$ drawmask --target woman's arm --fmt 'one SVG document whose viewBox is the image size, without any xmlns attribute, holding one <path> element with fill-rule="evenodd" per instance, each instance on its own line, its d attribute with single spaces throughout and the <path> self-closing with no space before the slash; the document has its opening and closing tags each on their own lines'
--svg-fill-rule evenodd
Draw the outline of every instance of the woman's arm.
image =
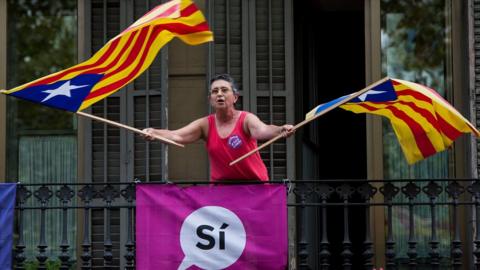
<svg viewBox="0 0 480 270">
<path fill-rule="evenodd" d="M 268 125 L 262 122 L 256 115 L 249 113 L 245 119 L 245 125 L 244 130 L 252 137 L 257 140 L 262 141 L 272 139 L 272 138 L 281 134 L 285 137 L 289 137 L 295 132 L 292 125 L 287 124 L 280 126 L 272 125 Z"/>
<path fill-rule="evenodd" d="M 174 141 L 181 144 L 187 144 L 195 142 L 200 139 L 205 137 L 206 129 L 208 125 L 207 119 L 206 117 L 198 119 L 183 127 L 179 129 L 174 130 L 147 128 L 142 130 L 149 134 L 161 136 Z M 156 139 L 152 136 L 145 136 L 145 140 L 153 140 Z"/>
</svg>

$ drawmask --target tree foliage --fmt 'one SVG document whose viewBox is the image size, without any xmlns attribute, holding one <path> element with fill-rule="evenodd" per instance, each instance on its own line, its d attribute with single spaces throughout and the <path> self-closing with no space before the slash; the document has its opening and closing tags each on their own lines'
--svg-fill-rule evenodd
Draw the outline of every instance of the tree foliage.
<svg viewBox="0 0 480 270">
<path fill-rule="evenodd" d="M 8 65 L 7 69 L 8 75 L 8 88 L 12 88 L 74 65 L 76 61 L 77 47 L 77 32 L 76 1 L 72 0 L 65 1 L 47 0 L 8 0 L 8 12 L 9 16 L 8 25 Z M 72 129 L 72 115 L 64 112 L 28 102 L 10 98 L 9 102 L 11 119 L 15 119 L 17 128 L 21 130 L 47 130 Z"/>
</svg>

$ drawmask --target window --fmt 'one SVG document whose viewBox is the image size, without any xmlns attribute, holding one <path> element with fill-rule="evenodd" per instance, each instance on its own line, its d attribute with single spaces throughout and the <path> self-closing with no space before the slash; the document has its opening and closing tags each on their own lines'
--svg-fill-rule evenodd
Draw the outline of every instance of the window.
<svg viewBox="0 0 480 270">
<path fill-rule="evenodd" d="M 451 1 L 447 0 L 401 1 L 381 0 L 381 31 L 382 53 L 382 67 L 383 75 L 415 82 L 426 85 L 436 90 L 447 99 L 451 98 L 452 89 L 451 58 Z M 447 150 L 410 166 L 406 162 L 395 135 L 388 121 L 383 120 L 384 175 L 386 179 L 425 179 L 448 178 L 451 173 L 449 167 L 454 161 Z M 404 215 L 408 210 L 402 207 L 394 208 L 393 219 L 393 232 L 397 242 L 398 259 L 407 258 L 408 242 L 408 222 Z M 448 206 L 440 206 L 437 211 L 438 219 L 437 230 L 440 241 L 440 252 L 442 257 L 449 257 L 448 247 L 450 239 Z M 428 257 L 430 236 L 430 231 L 415 230 L 418 243 L 417 249 L 420 257 Z M 428 207 L 416 207 L 414 213 L 415 222 L 423 225 L 418 227 L 429 228 L 430 212 Z M 402 197 L 400 202 L 407 202 L 408 198 Z M 438 201 L 447 201 L 446 195 Z"/>
</svg>

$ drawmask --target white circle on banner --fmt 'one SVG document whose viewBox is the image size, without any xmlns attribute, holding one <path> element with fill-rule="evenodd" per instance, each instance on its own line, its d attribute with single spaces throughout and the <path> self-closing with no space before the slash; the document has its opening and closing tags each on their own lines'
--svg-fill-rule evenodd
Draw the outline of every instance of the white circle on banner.
<svg viewBox="0 0 480 270">
<path fill-rule="evenodd" d="M 191 213 L 183 222 L 180 233 L 180 239 L 181 247 L 185 256 L 178 269 L 183 270 L 193 265 L 203 269 L 212 270 L 223 269 L 235 263 L 241 255 L 246 245 L 246 233 L 243 223 L 237 215 L 228 209 L 217 206 L 206 206 L 198 209 Z"/>
</svg>

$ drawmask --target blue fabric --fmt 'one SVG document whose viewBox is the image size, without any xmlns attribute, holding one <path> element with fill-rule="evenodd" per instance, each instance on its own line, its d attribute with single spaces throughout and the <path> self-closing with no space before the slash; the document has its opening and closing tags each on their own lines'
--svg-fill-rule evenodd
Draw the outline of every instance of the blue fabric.
<svg viewBox="0 0 480 270">
<path fill-rule="evenodd" d="M 370 90 L 363 94 L 349 101 L 350 103 L 373 102 L 383 102 L 392 101 L 397 99 L 397 95 L 393 85 L 391 79 L 389 79 L 384 82 L 370 89 Z"/>
<path fill-rule="evenodd" d="M 380 84 L 373 87 L 367 91 L 360 95 L 348 101 L 346 104 L 352 103 L 373 102 L 385 102 L 392 101 L 397 99 L 397 95 L 392 83 L 392 79 L 389 79 L 384 82 Z M 356 92 L 351 94 L 339 97 L 339 98 L 330 101 L 317 106 L 315 109 L 315 115 L 316 115 L 335 105 L 352 96 L 359 92 Z"/>
<path fill-rule="evenodd" d="M 16 183 L 0 183 L 0 269 L 12 269 L 12 256 L 13 234 L 14 212 L 15 203 L 16 187 Z"/>
<path fill-rule="evenodd" d="M 103 76 L 98 74 L 81 74 L 69 80 L 56 81 L 56 82 L 49 84 L 42 84 L 29 87 L 10 94 L 11 95 L 50 107 L 63 109 L 69 111 L 75 112 L 78 110 L 85 98 L 93 87 Z"/>
<path fill-rule="evenodd" d="M 315 116 L 316 115 L 338 103 L 351 96 L 353 94 L 349 94 L 330 101 L 322 104 L 318 106 L 317 107 L 315 112 Z"/>
</svg>

